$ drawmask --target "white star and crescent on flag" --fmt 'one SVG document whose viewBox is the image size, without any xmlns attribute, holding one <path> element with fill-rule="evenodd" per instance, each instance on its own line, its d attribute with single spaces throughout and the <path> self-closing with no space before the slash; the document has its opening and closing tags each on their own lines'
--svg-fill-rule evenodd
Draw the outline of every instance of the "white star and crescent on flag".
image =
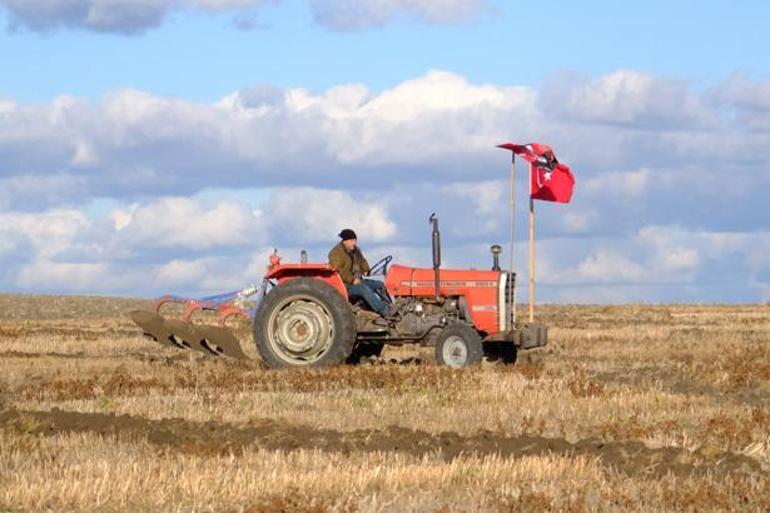
<svg viewBox="0 0 770 513">
<path fill-rule="evenodd" d="M 571 201 L 575 180 L 568 166 L 559 162 L 550 146 L 540 143 L 531 143 L 523 145 L 512 143 L 505 143 L 497 146 L 513 152 L 515 156 L 520 156 L 530 164 L 530 198 L 539 200 L 566 203 Z"/>
</svg>

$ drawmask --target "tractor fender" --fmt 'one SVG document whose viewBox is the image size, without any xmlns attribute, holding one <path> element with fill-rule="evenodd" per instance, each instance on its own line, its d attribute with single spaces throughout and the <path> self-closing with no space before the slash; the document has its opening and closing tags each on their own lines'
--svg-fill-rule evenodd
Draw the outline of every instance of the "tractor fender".
<svg viewBox="0 0 770 513">
<path fill-rule="evenodd" d="M 269 269 L 264 278 L 266 280 L 275 280 L 280 284 L 298 278 L 311 278 L 319 280 L 331 286 L 347 300 L 349 299 L 347 289 L 338 272 L 332 269 L 328 265 L 318 264 L 279 264 Z"/>
</svg>

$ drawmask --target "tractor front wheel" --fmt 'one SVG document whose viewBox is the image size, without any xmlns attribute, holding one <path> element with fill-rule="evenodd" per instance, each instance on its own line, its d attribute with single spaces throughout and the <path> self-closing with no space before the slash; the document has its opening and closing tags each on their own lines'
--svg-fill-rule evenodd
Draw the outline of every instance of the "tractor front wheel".
<svg viewBox="0 0 770 513">
<path fill-rule="evenodd" d="M 473 366 L 480 364 L 484 356 L 482 340 L 478 333 L 471 326 L 461 323 L 454 323 L 444 328 L 439 334 L 436 341 L 435 352 L 437 363 L 454 368 L 459 368 Z"/>
<path fill-rule="evenodd" d="M 255 343 L 260 355 L 267 366 L 275 368 L 295 366 L 326 366 L 344 363 L 352 352 L 356 337 L 355 318 L 349 304 L 341 294 L 328 284 L 314 278 L 295 278 L 276 287 L 265 296 L 255 317 L 254 326 Z"/>
</svg>

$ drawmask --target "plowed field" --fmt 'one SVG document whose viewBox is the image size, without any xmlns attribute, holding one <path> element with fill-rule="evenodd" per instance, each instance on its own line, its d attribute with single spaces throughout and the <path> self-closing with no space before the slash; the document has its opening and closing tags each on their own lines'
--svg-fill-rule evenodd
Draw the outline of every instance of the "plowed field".
<svg viewBox="0 0 770 513">
<path fill-rule="evenodd" d="M 540 309 L 541 320 L 551 325 L 551 345 L 511 366 L 488 365 L 459 372 L 433 365 L 431 350 L 412 347 L 388 348 L 381 359 L 360 365 L 318 370 L 272 371 L 261 366 L 243 325 L 239 333 L 252 361 L 238 361 L 167 349 L 145 339 L 122 313 L 148 304 L 139 300 L 99 298 L 0 296 L 0 511 L 400 512 L 405 511 L 770 511 L 770 306 L 547 306 Z"/>
</svg>

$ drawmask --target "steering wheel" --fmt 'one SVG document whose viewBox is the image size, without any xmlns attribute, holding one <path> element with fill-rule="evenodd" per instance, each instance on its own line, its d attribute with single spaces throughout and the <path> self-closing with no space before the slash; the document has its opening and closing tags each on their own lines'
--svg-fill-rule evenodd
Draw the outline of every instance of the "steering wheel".
<svg viewBox="0 0 770 513">
<path fill-rule="evenodd" d="M 387 255 L 387 256 L 378 261 L 375 265 L 370 268 L 369 276 L 373 276 L 379 274 L 386 275 L 387 273 L 388 266 L 393 259 L 393 255 Z"/>
</svg>

